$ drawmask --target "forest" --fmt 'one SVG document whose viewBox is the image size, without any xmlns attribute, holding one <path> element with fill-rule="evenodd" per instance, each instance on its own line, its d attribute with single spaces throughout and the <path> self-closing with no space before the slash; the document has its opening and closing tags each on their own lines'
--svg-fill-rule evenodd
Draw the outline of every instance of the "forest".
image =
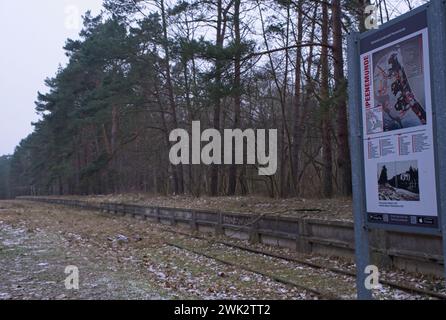
<svg viewBox="0 0 446 320">
<path fill-rule="evenodd" d="M 367 0 L 104 0 L 102 13 L 97 16 L 86 13 L 78 40 L 67 39 L 64 49 L 69 60 L 68 65 L 59 67 L 57 74 L 44 80 L 48 91 L 38 93 L 34 108 L 41 118 L 34 126 L 34 132 L 23 140 L 13 154 L 0 157 L 0 199 L 24 195 L 81 195 L 140 192 L 166 195 L 221 196 L 260 194 L 277 198 L 351 196 L 351 178 L 347 103 L 346 36 L 350 30 L 366 31 L 365 24 L 368 14 L 365 9 L 371 3 Z M 278 170 L 274 176 L 260 176 L 256 165 L 172 165 L 169 160 L 169 133 L 179 127 L 190 132 L 192 121 L 201 121 L 202 129 L 213 128 L 221 132 L 225 129 L 278 129 Z M 425 2 L 410 0 L 376 0 L 376 18 L 381 24 Z"/>
</svg>

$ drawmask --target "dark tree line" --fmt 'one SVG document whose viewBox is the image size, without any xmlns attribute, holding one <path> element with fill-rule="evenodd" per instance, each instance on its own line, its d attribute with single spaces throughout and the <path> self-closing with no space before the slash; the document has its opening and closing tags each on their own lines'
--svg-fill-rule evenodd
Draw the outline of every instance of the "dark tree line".
<svg viewBox="0 0 446 320">
<path fill-rule="evenodd" d="M 2 157 L 0 165 L 0 197 L 23 195 L 66 194 L 94 194 L 129 192 L 146 192 L 166 194 L 221 195 L 263 193 L 273 196 L 318 196 L 349 195 L 351 191 L 348 136 L 345 58 L 345 38 L 347 30 L 363 26 L 365 0 L 304 1 L 300 0 L 216 0 L 164 1 L 105 0 L 103 13 L 98 16 L 85 15 L 80 40 L 67 40 L 65 48 L 70 63 L 46 81 L 48 92 L 38 94 L 36 110 L 41 116 L 32 134 L 22 141 L 12 157 Z M 259 177 L 255 166 L 240 166 L 171 165 L 168 156 L 172 143 L 168 141 L 170 131 L 177 128 L 191 129 L 191 122 L 201 120 L 202 129 L 248 128 L 279 129 L 278 170 L 275 176 Z M 382 8 L 387 1 L 379 1 Z"/>
<path fill-rule="evenodd" d="M 6 199 L 10 198 L 9 175 L 11 159 L 10 156 L 1 156 L 0 159 L 0 199 Z"/>
</svg>

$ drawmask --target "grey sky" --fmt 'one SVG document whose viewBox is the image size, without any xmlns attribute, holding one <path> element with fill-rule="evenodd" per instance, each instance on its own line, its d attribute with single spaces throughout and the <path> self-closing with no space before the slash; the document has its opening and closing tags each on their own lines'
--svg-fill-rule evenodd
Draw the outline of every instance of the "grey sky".
<svg viewBox="0 0 446 320">
<path fill-rule="evenodd" d="M 15 146 L 32 131 L 31 121 L 37 121 L 37 116 L 34 111 L 34 103 L 38 91 L 45 91 L 44 82 L 45 78 L 54 76 L 59 64 L 65 65 L 67 61 L 62 48 L 67 38 L 76 38 L 81 26 L 80 20 L 78 20 L 78 28 L 66 27 L 72 24 L 73 13 L 78 18 L 90 9 L 95 14 L 100 12 L 102 0 L 24 0 L 18 1 L 0 0 L 0 37 L 2 41 L 0 57 L 0 155 L 13 153 Z M 407 0 L 389 0 L 388 3 L 391 16 L 407 12 Z M 414 7 L 427 1 L 425 0 L 409 0 Z"/>
<path fill-rule="evenodd" d="M 67 38 L 76 38 L 81 26 L 81 21 L 74 18 L 83 15 L 89 8 L 95 14 L 100 12 L 102 0 L 28 0 L 16 1 L 0 0 L 0 38 L 2 42 L 0 57 L 0 155 L 13 153 L 15 146 L 32 131 L 31 122 L 38 120 L 34 110 L 37 91 L 45 91 L 44 80 L 45 78 L 54 76 L 59 64 L 66 65 L 67 59 L 62 48 Z"/>
</svg>

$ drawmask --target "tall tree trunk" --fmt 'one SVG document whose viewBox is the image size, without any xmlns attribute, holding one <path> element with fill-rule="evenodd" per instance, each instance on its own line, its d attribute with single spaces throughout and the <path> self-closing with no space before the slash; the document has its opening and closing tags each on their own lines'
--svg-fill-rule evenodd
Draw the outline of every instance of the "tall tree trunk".
<svg viewBox="0 0 446 320">
<path fill-rule="evenodd" d="M 294 168 L 292 156 L 292 139 L 289 127 L 287 121 L 287 111 L 288 89 L 289 54 L 289 50 L 290 26 L 291 23 L 290 18 L 290 4 L 287 4 L 287 13 L 285 53 L 285 62 L 284 79 L 282 92 L 283 96 L 281 105 L 282 115 L 283 133 L 287 144 L 286 148 L 284 147 L 283 157 L 282 176 L 283 179 L 282 184 L 282 197 L 288 197 L 290 193 L 290 175 L 291 177 L 291 183 L 293 186 L 293 191 L 297 190 L 295 189 L 293 177 Z"/>
<path fill-rule="evenodd" d="M 184 62 L 183 70 L 184 76 L 185 85 L 186 103 L 188 114 L 189 122 L 192 123 L 195 119 L 194 120 L 193 115 L 192 104 L 190 94 L 190 86 L 189 81 L 188 66 L 187 62 Z M 192 171 L 192 165 L 188 165 L 190 166 L 187 166 L 187 183 L 184 183 L 185 187 L 187 186 L 187 192 L 185 189 L 185 192 L 192 193 L 193 176 Z"/>
<path fill-rule="evenodd" d="M 223 65 L 219 56 L 216 59 L 215 81 L 214 100 L 214 104 L 213 125 L 215 130 L 220 131 L 221 127 L 221 95 L 222 77 L 222 73 Z M 217 51 L 219 52 L 223 51 L 225 26 L 224 24 L 223 1 L 219 0 L 217 2 L 217 26 L 216 43 Z M 210 169 L 211 170 L 210 177 L 210 196 L 217 196 L 219 191 L 219 165 L 213 164 Z"/>
<path fill-rule="evenodd" d="M 234 24 L 235 44 L 236 48 L 234 68 L 234 119 L 233 128 L 235 129 L 239 128 L 240 124 L 241 102 L 241 44 L 240 21 L 240 8 L 241 0 L 235 0 L 234 7 Z M 237 166 L 235 163 L 235 146 L 233 143 L 233 163 L 229 170 L 229 176 L 228 195 L 235 195 L 236 191 L 237 183 Z"/>
<path fill-rule="evenodd" d="M 301 76 L 302 54 L 302 50 L 298 46 L 296 54 L 295 79 L 293 108 L 294 110 L 294 119 L 293 142 L 293 147 L 292 154 L 294 167 L 293 174 L 294 185 L 296 188 L 296 196 L 299 193 L 298 188 L 298 183 L 301 145 L 303 133 L 302 127 L 303 125 L 302 117 L 303 117 L 302 107 L 301 88 Z M 303 35 L 303 18 L 302 5 L 303 1 L 300 0 L 297 5 L 298 14 L 297 29 L 297 45 L 300 45 L 302 43 Z"/>
<path fill-rule="evenodd" d="M 332 197 L 333 192 L 332 179 L 332 157 L 331 134 L 331 123 L 329 101 L 329 71 L 328 48 L 329 26 L 328 5 L 324 2 L 322 5 L 322 38 L 321 61 L 321 94 L 322 128 L 323 163 L 323 193 L 326 198 Z"/>
<path fill-rule="evenodd" d="M 119 190 L 119 186 L 118 171 L 119 173 L 117 154 L 118 125 L 118 121 L 119 111 L 117 106 L 113 105 L 112 109 L 112 113 L 111 136 L 110 142 L 111 154 L 110 153 L 111 158 L 112 175 L 113 183 L 113 192 L 118 194 Z"/>
<path fill-rule="evenodd" d="M 350 156 L 348 136 L 347 110 L 346 97 L 346 80 L 344 74 L 343 47 L 342 28 L 341 2 L 340 0 L 333 0 L 332 3 L 333 47 L 333 50 L 335 90 L 336 102 L 335 109 L 337 117 L 337 140 L 338 144 L 337 161 L 340 178 L 340 194 L 346 196 L 351 195 L 351 171 Z"/>
<path fill-rule="evenodd" d="M 166 118 L 166 112 L 164 109 L 164 104 L 162 99 L 160 93 L 157 83 L 156 82 L 154 83 L 155 89 L 155 96 L 157 100 L 160 110 L 161 122 L 164 140 L 165 144 L 168 148 L 170 145 L 169 136 L 169 132 L 167 123 Z M 177 171 L 174 165 L 169 162 L 172 173 L 172 177 L 171 184 L 174 190 L 174 191 L 178 190 L 178 182 Z M 169 171 L 168 167 L 166 171 L 167 171 L 167 176 L 169 176 L 168 171 Z M 170 151 L 166 150 L 166 154 Z"/>
<path fill-rule="evenodd" d="M 165 9 L 164 0 L 160 0 L 161 12 L 162 16 L 163 38 L 163 46 L 165 53 L 165 66 L 166 78 L 168 93 L 169 103 L 172 115 L 173 126 L 176 130 L 178 127 L 178 122 L 176 109 L 176 105 L 170 68 L 170 51 L 168 42 L 167 23 L 166 13 Z M 175 194 L 184 194 L 183 167 L 180 163 L 179 165 L 174 168 L 175 172 L 174 176 L 176 180 L 175 187 Z"/>
</svg>

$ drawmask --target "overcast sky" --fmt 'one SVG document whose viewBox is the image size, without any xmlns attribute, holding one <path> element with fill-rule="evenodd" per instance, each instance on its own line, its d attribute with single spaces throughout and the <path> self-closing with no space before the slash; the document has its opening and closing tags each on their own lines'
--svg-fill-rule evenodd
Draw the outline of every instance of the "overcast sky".
<svg viewBox="0 0 446 320">
<path fill-rule="evenodd" d="M 16 145 L 32 131 L 31 122 L 36 121 L 37 117 L 34 110 L 34 102 L 37 96 L 37 91 L 45 92 L 44 79 L 55 75 L 59 64 L 66 65 L 67 59 L 62 48 L 67 38 L 76 38 L 82 25 L 80 18 L 88 10 L 92 10 L 93 14 L 100 13 L 102 0 L 0 0 L 0 37 L 1 41 L 0 62 L 0 155 L 13 153 Z M 388 6 L 392 16 L 407 11 L 407 0 L 388 0 Z M 421 4 L 427 0 L 410 0 L 414 6 Z"/>
<path fill-rule="evenodd" d="M 45 92 L 44 79 L 55 75 L 59 64 L 66 65 L 67 59 L 62 48 L 67 38 L 76 38 L 82 25 L 80 18 L 87 10 L 91 10 L 95 14 L 100 12 L 102 0 L 24 0 L 18 1 L 0 0 L 0 37 L 1 41 L 0 62 L 0 155 L 13 153 L 15 146 L 32 131 L 31 122 L 36 121 L 37 117 L 34 110 L 37 91 Z"/>
</svg>

